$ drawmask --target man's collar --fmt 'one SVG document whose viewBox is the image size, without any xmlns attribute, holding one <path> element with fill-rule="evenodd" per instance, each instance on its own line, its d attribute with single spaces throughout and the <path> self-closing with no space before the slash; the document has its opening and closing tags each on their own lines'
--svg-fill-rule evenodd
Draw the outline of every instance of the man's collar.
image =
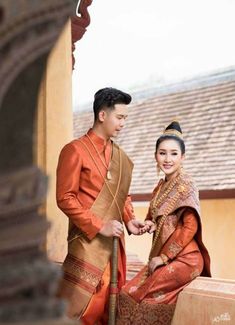
<svg viewBox="0 0 235 325">
<path fill-rule="evenodd" d="M 96 134 L 93 130 L 94 129 L 89 129 L 89 131 L 87 133 L 88 135 L 96 146 L 99 148 L 99 151 L 103 152 L 103 149 L 104 151 L 106 145 L 111 141 L 109 140 L 107 141 Z"/>
</svg>

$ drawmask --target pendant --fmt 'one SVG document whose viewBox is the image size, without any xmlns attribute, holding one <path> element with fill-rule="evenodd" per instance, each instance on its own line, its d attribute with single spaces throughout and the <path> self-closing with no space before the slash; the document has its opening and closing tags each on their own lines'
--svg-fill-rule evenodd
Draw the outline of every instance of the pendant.
<svg viewBox="0 0 235 325">
<path fill-rule="evenodd" d="M 111 173 L 108 169 L 107 174 L 106 176 L 108 180 L 111 180 L 112 178 Z"/>
</svg>

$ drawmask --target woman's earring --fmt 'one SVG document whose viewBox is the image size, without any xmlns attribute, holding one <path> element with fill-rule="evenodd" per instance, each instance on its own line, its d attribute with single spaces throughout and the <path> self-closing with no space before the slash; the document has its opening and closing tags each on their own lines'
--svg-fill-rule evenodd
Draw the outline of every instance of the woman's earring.
<svg viewBox="0 0 235 325">
<path fill-rule="evenodd" d="M 159 176 L 161 171 L 161 170 L 158 164 L 156 166 L 157 172 L 157 176 Z"/>
<path fill-rule="evenodd" d="M 181 165 L 180 168 L 180 174 L 183 174 L 185 172 L 184 169 L 183 165 Z"/>
</svg>

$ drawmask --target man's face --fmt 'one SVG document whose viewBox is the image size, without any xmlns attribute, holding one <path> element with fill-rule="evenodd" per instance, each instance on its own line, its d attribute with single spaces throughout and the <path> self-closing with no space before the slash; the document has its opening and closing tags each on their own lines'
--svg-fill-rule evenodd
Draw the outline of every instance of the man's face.
<svg viewBox="0 0 235 325">
<path fill-rule="evenodd" d="M 125 123 L 125 121 L 128 115 L 128 109 L 126 104 L 115 104 L 113 110 L 109 110 L 101 111 L 99 116 L 102 123 L 103 128 L 104 132 L 108 138 L 112 137 L 116 137 L 122 129 Z"/>
</svg>

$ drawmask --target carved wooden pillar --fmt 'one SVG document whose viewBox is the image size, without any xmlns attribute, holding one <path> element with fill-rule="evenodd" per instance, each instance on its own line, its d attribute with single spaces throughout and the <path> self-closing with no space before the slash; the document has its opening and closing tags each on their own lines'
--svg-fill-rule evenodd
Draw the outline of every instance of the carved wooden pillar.
<svg viewBox="0 0 235 325">
<path fill-rule="evenodd" d="M 42 78 L 41 89 L 39 97 L 38 112 L 36 119 L 35 148 L 35 163 L 49 176 L 49 185 L 45 205 L 45 213 L 51 225 L 47 235 L 46 246 L 47 253 L 50 260 L 60 263 L 64 260 L 67 252 L 67 244 L 68 218 L 57 208 L 55 199 L 56 183 L 56 168 L 60 151 L 65 144 L 72 140 L 73 136 L 72 87 L 72 54 L 71 40 L 74 48 L 75 48 L 74 42 L 78 41 L 83 36 L 90 21 L 87 6 L 90 5 L 90 1 L 85 0 L 81 2 L 79 9 L 80 12 L 79 17 L 73 17 L 69 23 L 65 26 L 48 58 L 43 79 Z"/>
<path fill-rule="evenodd" d="M 64 303 L 55 298 L 55 290 L 59 274 L 55 266 L 48 262 L 42 248 L 45 238 L 48 224 L 45 218 L 39 215 L 39 209 L 46 196 L 46 177 L 40 170 L 33 166 L 33 141 L 35 112 L 37 107 L 38 91 L 48 55 L 65 23 L 75 10 L 75 3 L 70 0 L 5 0 L 0 2 L 0 85 L 0 225 L 0 324 L 8 323 L 33 324 L 36 320 L 38 324 L 67 324 L 64 320 Z"/>
<path fill-rule="evenodd" d="M 76 16 L 72 17 L 72 53 L 75 49 L 75 43 L 81 39 L 86 31 L 86 29 L 90 23 L 90 18 L 89 13 L 87 7 L 91 5 L 92 1 L 93 0 L 81 0 L 81 2 L 79 8 L 80 17 Z M 72 56 L 73 62 L 73 66 L 74 68 L 75 61 L 74 56 Z"/>
</svg>

